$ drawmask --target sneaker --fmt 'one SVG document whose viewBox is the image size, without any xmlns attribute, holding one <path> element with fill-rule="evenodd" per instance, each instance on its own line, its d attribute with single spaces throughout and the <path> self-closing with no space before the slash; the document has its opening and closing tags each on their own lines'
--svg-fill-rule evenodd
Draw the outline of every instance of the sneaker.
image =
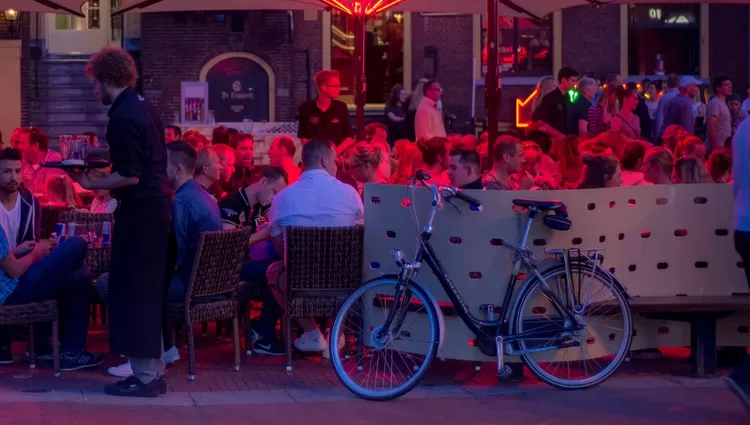
<svg viewBox="0 0 750 425">
<path fill-rule="evenodd" d="M 728 387 L 734 392 L 744 405 L 746 410 L 750 413 L 750 382 L 744 381 L 734 376 L 729 376 L 726 380 Z"/>
<path fill-rule="evenodd" d="M 253 350 L 255 353 L 273 356 L 282 356 L 286 353 L 284 349 L 279 342 L 274 338 L 269 338 L 265 339 L 259 339 L 255 342 L 253 346 Z"/>
<path fill-rule="evenodd" d="M 337 346 L 337 348 L 339 351 L 343 349 L 345 345 L 345 339 L 343 334 L 341 334 L 338 341 Z M 330 354 L 330 350 L 324 350 L 322 353 L 322 357 L 325 359 L 330 359 L 331 355 Z M 331 334 L 330 329 L 326 329 L 326 338 L 328 341 L 330 346 L 330 342 Z"/>
<path fill-rule="evenodd" d="M 254 345 L 260 338 L 260 336 L 255 330 L 251 328 L 250 330 L 251 332 L 251 344 Z"/>
<path fill-rule="evenodd" d="M 130 361 L 120 365 L 111 367 L 107 369 L 108 374 L 113 376 L 125 378 L 130 377 L 133 373 Z"/>
<path fill-rule="evenodd" d="M 161 383 L 167 384 L 165 380 L 163 382 L 160 377 L 146 384 L 132 375 L 124 380 L 105 386 L 105 394 L 116 396 L 137 397 L 157 397 L 161 394 L 162 388 L 166 391 L 166 387 L 161 387 Z"/>
<path fill-rule="evenodd" d="M 63 353 L 60 357 L 60 369 L 63 371 L 72 371 L 96 367 L 97 366 L 102 363 L 104 356 L 90 353 L 84 350 L 76 354 L 72 353 Z"/>
<path fill-rule="evenodd" d="M 321 331 L 317 329 L 313 331 L 306 332 L 299 338 L 295 339 L 294 346 L 297 350 L 304 352 L 322 352 L 328 350 L 328 344 Z"/>
<path fill-rule="evenodd" d="M 0 348 L 0 365 L 12 365 L 13 363 L 13 357 L 9 346 L 3 346 L 1 347 Z"/>
<path fill-rule="evenodd" d="M 176 346 L 172 346 L 171 348 L 163 353 L 163 360 L 165 364 L 170 364 L 174 363 L 180 359 L 180 356 L 178 348 Z"/>
</svg>

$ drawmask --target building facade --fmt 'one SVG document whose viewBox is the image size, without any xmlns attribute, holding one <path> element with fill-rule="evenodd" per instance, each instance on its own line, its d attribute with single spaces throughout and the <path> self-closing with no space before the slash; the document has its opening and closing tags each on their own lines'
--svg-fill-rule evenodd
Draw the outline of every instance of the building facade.
<svg viewBox="0 0 750 425">
<path fill-rule="evenodd" d="M 128 14 L 122 19 L 108 18 L 116 3 L 90 1 L 86 9 L 87 18 L 62 17 L 58 15 L 26 15 L 25 31 L 21 31 L 23 71 L 49 65 L 54 60 L 81 59 L 107 44 L 121 44 L 139 60 L 142 91 L 158 106 L 166 123 L 179 121 L 182 81 L 207 81 L 209 88 L 209 108 L 215 112 L 217 122 L 256 121 L 294 122 L 299 103 L 316 94 L 310 78 L 320 69 L 331 68 L 342 72 L 342 99 L 353 105 L 353 38 L 351 18 L 337 12 L 295 11 L 237 11 Z M 660 72 L 696 75 L 706 81 L 711 75 L 726 74 L 733 77 L 736 92 L 746 96 L 750 55 L 750 5 L 691 4 L 584 6 L 558 11 L 541 20 L 501 17 L 499 24 L 499 62 L 502 70 L 501 121 L 514 123 L 516 99 L 527 97 L 541 76 L 554 75 L 561 66 L 569 66 L 581 72 L 601 77 L 616 72 L 628 79 L 659 78 Z M 486 27 L 483 16 L 391 12 L 382 14 L 368 22 L 366 43 L 367 111 L 372 120 L 380 117 L 395 83 L 411 91 L 422 77 L 438 79 L 444 90 L 444 110 L 456 116 L 455 130 L 465 130 L 472 118 L 484 119 L 483 67 Z M 48 122 L 38 119 L 39 81 L 23 76 L 21 119 L 25 125 Z M 32 58 L 36 46 L 43 54 Z"/>
</svg>

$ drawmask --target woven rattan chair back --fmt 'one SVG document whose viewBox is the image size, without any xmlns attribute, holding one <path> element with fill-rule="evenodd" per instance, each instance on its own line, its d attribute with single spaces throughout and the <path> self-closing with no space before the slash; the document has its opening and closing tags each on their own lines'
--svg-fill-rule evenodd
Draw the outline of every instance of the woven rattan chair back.
<svg viewBox="0 0 750 425">
<path fill-rule="evenodd" d="M 300 291 L 332 291 L 351 290 L 357 288 L 361 284 L 363 251 L 364 228 L 360 225 L 350 227 L 289 227 L 285 229 L 286 235 L 285 252 L 287 288 L 289 292 Z"/>
<path fill-rule="evenodd" d="M 187 300 L 222 294 L 229 294 L 237 290 L 240 279 L 240 272 L 242 265 L 248 254 L 248 242 L 252 233 L 251 229 L 208 231 L 202 233 L 196 254 L 195 261 L 187 291 Z"/>
<path fill-rule="evenodd" d="M 60 213 L 59 218 L 59 222 L 64 223 L 68 223 L 75 222 L 77 226 L 77 234 L 88 234 L 89 232 L 93 232 L 97 235 L 101 235 L 102 226 L 104 222 L 114 223 L 114 215 L 111 213 L 93 213 L 82 211 L 65 211 Z"/>
</svg>

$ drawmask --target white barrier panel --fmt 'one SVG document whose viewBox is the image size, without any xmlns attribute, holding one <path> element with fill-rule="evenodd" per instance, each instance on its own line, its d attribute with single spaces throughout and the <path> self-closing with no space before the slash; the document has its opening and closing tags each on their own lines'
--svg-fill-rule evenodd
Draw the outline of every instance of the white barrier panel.
<svg viewBox="0 0 750 425">
<path fill-rule="evenodd" d="M 483 211 L 471 211 L 461 200 L 454 201 L 461 211 L 446 203 L 436 216 L 433 225 L 432 246 L 473 314 L 481 318 L 480 304 L 501 305 L 511 271 L 512 251 L 500 245 L 502 241 L 518 246 L 526 215 L 513 212 L 512 199 L 560 200 L 566 204 L 574 228 L 566 232 L 553 232 L 539 220 L 535 220 L 529 239 L 529 248 L 541 259 L 545 248 L 605 248 L 603 266 L 611 271 L 633 296 L 724 295 L 749 292 L 743 268 L 733 246 L 733 198 L 731 185 L 709 184 L 704 185 L 653 186 L 573 191 L 466 191 L 483 203 Z M 411 259 L 416 251 L 418 235 L 427 219 L 432 194 L 426 188 L 416 188 L 411 199 L 409 189 L 404 186 L 371 184 L 365 188 L 365 245 L 364 280 L 398 272 L 390 253 L 392 249 L 400 249 Z M 636 317 L 637 332 L 632 349 L 689 344 L 689 326 L 680 323 L 648 320 Z M 487 360 L 478 350 L 466 343 L 474 337 L 457 317 L 446 317 L 444 353 L 447 358 Z M 735 329 L 719 329 L 719 344 L 750 345 L 749 335 L 736 329 L 750 324 L 747 318 L 731 317 L 719 322 Z M 449 301 L 436 278 L 424 264 L 418 280 L 441 302 Z M 419 226 L 413 221 L 408 202 L 416 204 Z"/>
</svg>

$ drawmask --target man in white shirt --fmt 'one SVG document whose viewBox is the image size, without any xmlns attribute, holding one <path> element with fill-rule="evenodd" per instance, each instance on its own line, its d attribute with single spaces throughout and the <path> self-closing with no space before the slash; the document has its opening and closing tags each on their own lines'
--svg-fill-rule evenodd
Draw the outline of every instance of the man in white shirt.
<svg viewBox="0 0 750 425">
<path fill-rule="evenodd" d="M 9 246 L 18 257 L 20 253 L 15 250 L 28 242 L 34 242 L 40 240 L 40 230 L 41 214 L 39 202 L 33 196 L 31 192 L 21 187 L 23 166 L 21 152 L 13 148 L 7 148 L 0 151 L 0 203 L 0 224 L 3 228 L 8 238 Z"/>
<path fill-rule="evenodd" d="M 440 100 L 443 92 L 439 84 L 436 80 L 430 80 L 424 84 L 423 89 L 424 96 L 420 104 L 417 109 L 415 117 L 415 129 L 416 141 L 438 137 L 445 137 L 447 136 L 441 113 L 437 106 Z"/>
<path fill-rule="evenodd" d="M 290 226 L 315 227 L 344 227 L 362 224 L 364 220 L 364 209 L 362 200 L 354 188 L 336 179 L 336 148 L 331 142 L 321 139 L 311 139 L 302 147 L 302 157 L 303 171 L 298 181 L 279 192 L 274 198 L 270 212 L 270 232 L 275 250 L 280 257 L 284 257 L 284 229 Z M 328 343 L 312 318 L 297 319 L 297 323 L 305 330 L 303 335 L 294 341 L 294 347 L 301 351 L 316 352 L 327 352 Z M 267 270 L 268 282 L 274 291 L 280 306 L 285 306 L 284 294 L 286 284 L 283 272 L 283 260 L 271 265 Z"/>
<path fill-rule="evenodd" d="M 727 104 L 727 97 L 732 94 L 733 88 L 731 78 L 724 76 L 719 76 L 714 79 L 713 83 L 714 97 L 708 102 L 707 109 L 707 147 L 710 152 L 724 147 L 726 142 L 732 135 L 732 116 Z"/>
</svg>

